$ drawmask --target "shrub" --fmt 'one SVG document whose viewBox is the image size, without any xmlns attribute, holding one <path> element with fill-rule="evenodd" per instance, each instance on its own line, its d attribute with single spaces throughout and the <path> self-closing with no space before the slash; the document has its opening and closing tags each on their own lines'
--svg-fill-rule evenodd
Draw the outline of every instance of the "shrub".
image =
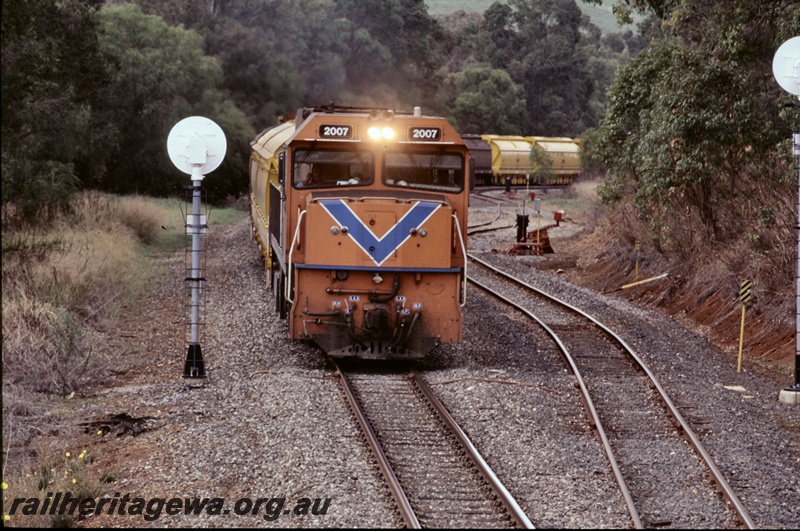
<svg viewBox="0 0 800 531">
<path fill-rule="evenodd" d="M 134 196 L 123 199 L 119 204 L 117 215 L 119 220 L 125 225 L 133 229 L 137 236 L 143 243 L 150 244 L 154 243 L 162 225 L 165 223 L 166 215 L 162 208 L 152 202 L 138 196 Z"/>
<path fill-rule="evenodd" d="M 14 419 L 14 439 L 24 443 L 46 422 L 40 406 L 50 394 L 66 396 L 90 379 L 105 375 L 109 361 L 93 345 L 94 328 L 115 317 L 121 303 L 132 298 L 141 292 L 145 276 L 139 242 L 153 242 L 165 210 L 140 197 L 122 198 L 91 192 L 75 194 L 68 209 L 39 226 L 3 226 L 2 297 L 3 440 L 8 440 Z"/>
</svg>

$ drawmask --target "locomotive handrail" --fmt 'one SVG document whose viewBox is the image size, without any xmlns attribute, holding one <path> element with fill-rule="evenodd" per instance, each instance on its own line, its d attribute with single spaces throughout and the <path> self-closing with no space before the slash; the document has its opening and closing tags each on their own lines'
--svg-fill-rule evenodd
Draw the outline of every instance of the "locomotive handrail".
<svg viewBox="0 0 800 531">
<path fill-rule="evenodd" d="M 293 287 L 292 285 L 293 281 L 292 268 L 293 262 L 292 258 L 297 240 L 299 236 L 299 233 L 302 220 L 307 211 L 303 210 L 299 215 L 295 232 L 293 238 L 289 253 L 289 258 L 287 272 L 288 281 L 286 283 L 286 300 L 293 305 L 294 301 L 290 296 Z"/>
<path fill-rule="evenodd" d="M 463 237 L 458 219 L 454 211 L 452 215 L 455 222 L 460 243 L 464 260 L 463 287 L 462 302 L 459 306 L 464 307 L 466 303 L 467 281 L 467 263 L 468 261 L 465 243 Z"/>
</svg>

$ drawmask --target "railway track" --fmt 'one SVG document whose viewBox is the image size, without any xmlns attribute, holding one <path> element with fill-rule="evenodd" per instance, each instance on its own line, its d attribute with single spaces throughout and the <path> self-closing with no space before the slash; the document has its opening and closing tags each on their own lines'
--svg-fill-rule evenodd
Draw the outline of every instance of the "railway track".
<svg viewBox="0 0 800 531">
<path fill-rule="evenodd" d="M 495 231 L 508 228 L 512 228 L 516 226 L 515 224 L 504 225 L 500 226 L 493 226 L 502 217 L 502 207 L 511 205 L 515 210 L 521 207 L 521 201 L 517 201 L 500 196 L 490 196 L 487 191 L 478 191 L 472 193 L 472 197 L 495 205 L 497 209 L 495 216 L 492 220 L 475 223 L 468 226 L 468 234 L 471 235 L 475 234 Z"/>
<path fill-rule="evenodd" d="M 481 232 L 487 229 L 476 230 L 481 227 L 485 227 L 494 223 L 499 220 L 502 214 L 502 204 L 504 201 L 500 199 L 492 197 L 484 193 L 478 192 L 473 192 L 471 196 L 473 198 L 493 204 L 498 208 L 493 219 L 472 224 L 468 226 L 469 231 Z M 496 229 L 488 229 L 492 231 Z"/>
<path fill-rule="evenodd" d="M 470 268 L 470 281 L 493 296 L 525 313 L 543 327 L 558 345 L 567 364 L 575 375 L 577 385 L 581 390 L 588 419 L 601 441 L 635 527 L 684 527 L 684 516 L 691 511 L 703 515 L 710 527 L 727 527 L 734 521 L 752 530 L 755 525 L 744 506 L 651 371 L 625 341 L 592 316 L 497 269 L 471 254 L 469 259 L 481 268 Z M 719 500 L 717 515 L 706 514 L 709 497 Z M 714 489 L 722 493 L 728 505 L 717 497 Z"/>
<path fill-rule="evenodd" d="M 484 528 L 513 527 L 534 528 L 530 521 L 417 372 L 405 366 L 402 370 L 350 369 L 334 362 L 346 396 L 385 477 L 405 525 L 411 528 Z"/>
</svg>

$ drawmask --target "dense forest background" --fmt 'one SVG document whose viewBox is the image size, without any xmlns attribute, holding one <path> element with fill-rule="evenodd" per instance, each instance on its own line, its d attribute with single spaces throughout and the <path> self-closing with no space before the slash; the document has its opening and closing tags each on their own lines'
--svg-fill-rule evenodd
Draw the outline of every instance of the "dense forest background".
<svg viewBox="0 0 800 531">
<path fill-rule="evenodd" d="M 679 197 L 698 213 L 706 236 L 723 236 L 718 209 L 743 179 L 785 180 L 791 177 L 788 141 L 797 113 L 780 105 L 792 102 L 772 79 L 770 65 L 775 50 L 785 39 L 800 33 L 800 11 L 796 0 L 614 0 L 614 10 L 621 23 L 639 19 L 638 32 L 602 33 L 572 0 L 514 0 L 493 3 L 483 12 L 431 16 L 424 0 L 34 0 L 9 0 L 2 7 L 2 193 L 4 222 L 39 219 L 65 203 L 75 189 L 90 188 L 121 193 L 172 194 L 185 183 L 164 152 L 169 129 L 184 116 L 209 116 L 225 130 L 229 147 L 224 164 L 207 179 L 212 200 L 245 193 L 249 140 L 283 113 L 310 104 L 372 105 L 408 109 L 416 105 L 449 118 L 460 132 L 584 137 L 593 163 L 611 172 L 602 193 L 607 202 L 631 199 L 643 219 L 658 223 L 670 197 Z M 762 216 L 769 222 L 776 208 L 767 206 Z"/>
<path fill-rule="evenodd" d="M 13 0 L 5 3 L 2 15 L 2 123 L 3 203 L 30 220 L 65 202 L 71 192 L 80 187 L 127 193 L 168 194 L 183 183 L 165 155 L 165 140 L 172 125 L 188 114 L 208 116 L 223 127 L 230 147 L 224 165 L 206 180 L 216 198 L 244 193 L 249 142 L 258 131 L 274 123 L 279 115 L 309 104 L 371 105 L 407 109 L 419 104 L 427 112 L 448 116 L 461 132 L 576 136 L 599 123 L 606 105 L 606 93 L 616 70 L 644 47 L 643 39 L 632 32 L 602 35 L 572 0 L 519 0 L 493 4 L 483 13 L 459 13 L 433 18 L 422 0 L 145 0 L 132 2 L 89 0 Z"/>
</svg>

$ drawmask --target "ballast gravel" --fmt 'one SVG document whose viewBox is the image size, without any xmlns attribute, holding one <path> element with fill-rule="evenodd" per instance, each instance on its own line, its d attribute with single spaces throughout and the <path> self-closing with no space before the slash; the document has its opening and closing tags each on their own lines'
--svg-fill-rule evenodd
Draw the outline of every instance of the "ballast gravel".
<svg viewBox="0 0 800 531">
<path fill-rule="evenodd" d="M 165 274 L 156 281 L 153 296 L 141 302 L 109 341 L 127 344 L 126 370 L 84 392 L 77 416 L 82 423 L 125 415 L 141 420 L 141 434 L 84 433 L 76 427 L 75 436 L 91 441 L 96 467 L 108 469 L 115 479 L 101 495 L 130 494 L 130 498 L 223 498 L 221 514 L 159 514 L 158 518 L 102 514 L 80 521 L 81 527 L 403 527 L 388 490 L 323 353 L 313 346 L 287 340 L 286 322 L 278 319 L 256 244 L 251 239 L 248 219 L 234 225 L 212 226 L 208 237 L 207 310 L 203 349 L 208 377 L 205 387 L 183 390 L 183 252 L 163 256 Z M 623 528 L 632 526 L 600 445 L 585 420 L 574 382 L 547 337 L 529 322 L 471 288 L 464 312 L 464 342 L 440 347 L 420 366 L 432 387 L 537 527 L 568 528 Z M 734 487 L 759 527 L 792 529 L 800 526 L 800 408 L 779 403 L 776 394 L 785 383 L 746 370 L 740 374 L 725 355 L 669 318 L 567 283 L 554 272 L 537 268 L 540 257 L 509 257 L 490 250 L 513 241 L 514 228 L 474 236 L 468 244 L 473 253 L 498 264 L 536 286 L 595 313 L 624 338 L 652 368 Z M 475 201 L 475 218 L 493 219 L 494 205 Z M 496 224 L 508 225 L 507 215 Z"/>
</svg>

